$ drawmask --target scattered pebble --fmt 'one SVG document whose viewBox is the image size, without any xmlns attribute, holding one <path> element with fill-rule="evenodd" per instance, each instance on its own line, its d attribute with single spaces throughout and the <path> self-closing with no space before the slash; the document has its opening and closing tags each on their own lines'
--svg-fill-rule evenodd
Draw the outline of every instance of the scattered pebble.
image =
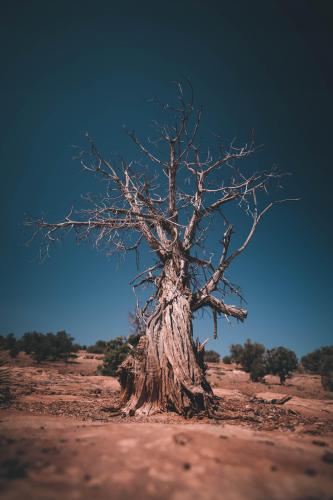
<svg viewBox="0 0 333 500">
<path fill-rule="evenodd" d="M 185 434 L 184 433 L 180 433 L 173 436 L 173 438 L 176 444 L 183 446 L 187 444 L 187 443 L 191 441 L 191 438 Z"/>
</svg>

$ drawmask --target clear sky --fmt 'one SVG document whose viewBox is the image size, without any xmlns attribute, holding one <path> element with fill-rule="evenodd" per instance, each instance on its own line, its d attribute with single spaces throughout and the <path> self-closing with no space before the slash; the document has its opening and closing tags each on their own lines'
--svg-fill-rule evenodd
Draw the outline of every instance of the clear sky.
<svg viewBox="0 0 333 500">
<path fill-rule="evenodd" d="M 207 346 L 225 354 L 231 342 L 241 342 L 249 337 L 268 346 L 285 345 L 301 355 L 318 346 L 332 343 L 331 311 L 332 307 L 332 118 L 333 114 L 332 85 L 332 1 L 287 0 L 150 2 L 146 1 L 44 2 L 2 1 L 0 38 L 1 64 L 1 136 L 0 150 L 1 172 L 1 285 L 0 334 L 12 332 L 19 335 L 32 330 L 45 332 L 65 329 L 83 344 L 129 333 L 127 314 L 134 308 L 135 300 L 128 282 L 136 272 L 133 259 L 111 259 L 87 246 L 77 246 L 70 237 L 52 250 L 50 258 L 42 264 L 38 262 L 38 241 L 28 248 L 24 244 L 29 237 L 22 224 L 26 212 L 60 220 L 72 205 L 81 206 L 80 193 L 99 192 L 102 187 L 83 172 L 73 159 L 72 144 L 84 145 L 84 133 L 87 129 L 105 153 L 123 154 L 129 159 L 138 157 L 123 131 L 123 123 L 145 138 L 154 111 L 145 101 L 156 94 L 162 98 L 170 95 L 172 81 L 185 75 L 192 80 L 198 104 L 204 105 L 203 127 L 231 138 L 247 139 L 250 128 L 256 129 L 257 142 L 266 146 L 256 158 L 259 167 L 266 168 L 274 164 L 293 174 L 287 186 L 289 196 L 299 196 L 303 199 L 296 204 L 277 207 L 262 224 L 252 244 L 235 265 L 232 276 L 245 292 L 249 314 L 246 323 L 229 326 L 221 321 L 220 338 Z M 201 338 L 212 337 L 212 321 L 208 316 L 195 322 L 195 334 Z"/>
</svg>

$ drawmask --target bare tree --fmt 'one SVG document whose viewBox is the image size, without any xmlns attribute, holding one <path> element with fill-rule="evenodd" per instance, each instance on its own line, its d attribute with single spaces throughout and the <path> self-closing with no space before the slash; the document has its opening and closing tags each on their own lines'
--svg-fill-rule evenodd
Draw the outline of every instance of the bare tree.
<svg viewBox="0 0 333 500">
<path fill-rule="evenodd" d="M 253 136 L 248 144 L 238 148 L 233 142 L 226 147 L 219 143 L 216 154 L 198 147 L 202 110 L 195 108 L 191 86 L 186 98 L 181 84 L 177 83 L 177 102 L 174 106 L 155 100 L 168 117 L 168 124 L 155 123 L 157 138 L 143 143 L 133 131 L 127 131 L 142 156 L 140 161 L 130 163 L 124 160 L 112 161 L 102 154 L 87 134 L 89 149 L 78 154 L 83 168 L 107 181 L 105 194 L 97 199 L 89 197 L 89 209 L 69 213 L 61 222 L 53 223 L 40 219 L 32 219 L 27 222 L 44 234 L 45 249 L 64 231 L 75 231 L 78 240 L 90 239 L 97 246 L 104 245 L 108 250 L 135 251 L 145 242 L 155 256 L 152 265 L 137 275 L 132 282 L 134 288 L 148 285 L 154 287 L 146 303 L 139 311 L 146 328 L 139 344 L 121 366 L 120 373 L 122 410 L 127 414 L 148 414 L 162 410 L 173 410 L 181 414 L 189 415 L 203 411 L 211 415 L 216 405 L 212 390 L 206 379 L 203 358 L 204 345 L 192 339 L 192 313 L 208 307 L 213 313 L 215 338 L 217 334 L 217 316 L 222 315 L 244 321 L 248 313 L 244 308 L 226 303 L 225 298 L 232 294 L 242 299 L 240 289 L 229 280 L 226 274 L 232 263 L 249 245 L 262 218 L 276 204 L 287 200 L 270 200 L 268 190 L 275 184 L 279 185 L 282 174 L 275 169 L 246 173 L 239 167 L 256 149 Z M 234 228 L 227 215 L 227 208 L 233 205 L 244 212 L 250 222 L 248 231 L 241 243 L 235 247 L 232 243 Z M 220 250 L 207 258 L 205 251 L 210 224 L 218 216 L 221 221 Z"/>
</svg>

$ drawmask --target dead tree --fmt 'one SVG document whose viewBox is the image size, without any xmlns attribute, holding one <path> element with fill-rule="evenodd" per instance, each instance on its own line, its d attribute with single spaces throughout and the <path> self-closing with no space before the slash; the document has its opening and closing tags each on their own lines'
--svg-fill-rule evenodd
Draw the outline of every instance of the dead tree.
<svg viewBox="0 0 333 500">
<path fill-rule="evenodd" d="M 62 221 L 55 223 L 40 219 L 27 221 L 43 233 L 46 249 L 63 231 L 75 231 L 78 240 L 92 239 L 96 246 L 104 245 L 108 250 L 135 251 L 145 242 L 154 257 L 152 265 L 136 276 L 132 282 L 134 288 L 145 285 L 153 286 L 153 291 L 139 313 L 146 324 L 145 334 L 121 366 L 119 373 L 122 391 L 122 409 L 127 414 L 150 414 L 157 411 L 170 410 L 187 415 L 204 411 L 211 414 L 214 403 L 212 390 L 206 379 L 203 358 L 204 346 L 193 340 L 192 327 L 193 313 L 207 307 L 213 312 L 215 337 L 217 330 L 217 316 L 222 315 L 244 321 L 248 313 L 244 308 L 226 303 L 225 298 L 229 295 L 241 296 L 240 290 L 226 277 L 232 262 L 248 247 L 263 216 L 276 204 L 287 200 L 272 200 L 267 194 L 273 184 L 279 184 L 282 175 L 275 169 L 248 173 L 239 167 L 257 149 L 253 138 L 244 146 L 218 144 L 218 153 L 214 154 L 207 150 L 203 151 L 198 144 L 202 110 L 195 108 L 191 89 L 189 98 L 185 97 L 181 84 L 177 84 L 177 104 L 173 106 L 156 101 L 169 118 L 168 124 L 154 123 L 159 136 L 154 140 L 141 141 L 134 131 L 128 131 L 129 137 L 133 140 L 141 155 L 140 161 L 130 163 L 124 160 L 113 161 L 105 157 L 87 134 L 89 149 L 79 153 L 82 168 L 106 181 L 105 194 L 97 199 L 89 196 L 89 209 L 69 213 Z M 234 228 L 227 215 L 227 208 L 233 204 L 248 216 L 249 228 L 240 245 L 232 245 Z M 203 251 L 211 220 L 220 217 L 220 249 L 207 259 Z"/>
</svg>

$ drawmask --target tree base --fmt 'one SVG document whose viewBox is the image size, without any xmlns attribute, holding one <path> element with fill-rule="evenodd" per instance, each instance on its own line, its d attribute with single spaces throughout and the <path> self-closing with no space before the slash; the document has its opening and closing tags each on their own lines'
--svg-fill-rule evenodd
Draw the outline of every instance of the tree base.
<svg viewBox="0 0 333 500">
<path fill-rule="evenodd" d="M 189 373 L 177 370 L 178 363 L 173 364 L 171 360 L 164 354 L 159 360 L 155 359 L 149 346 L 149 339 L 146 335 L 141 337 L 139 344 L 125 360 L 118 369 L 119 380 L 121 387 L 121 411 L 126 415 L 151 415 L 163 412 L 172 411 L 189 418 L 195 415 L 205 414 L 209 417 L 216 403 L 212 390 L 205 377 L 206 367 L 203 358 L 204 352 L 191 341 L 192 352 L 195 357 L 195 363 L 188 366 Z"/>
</svg>

